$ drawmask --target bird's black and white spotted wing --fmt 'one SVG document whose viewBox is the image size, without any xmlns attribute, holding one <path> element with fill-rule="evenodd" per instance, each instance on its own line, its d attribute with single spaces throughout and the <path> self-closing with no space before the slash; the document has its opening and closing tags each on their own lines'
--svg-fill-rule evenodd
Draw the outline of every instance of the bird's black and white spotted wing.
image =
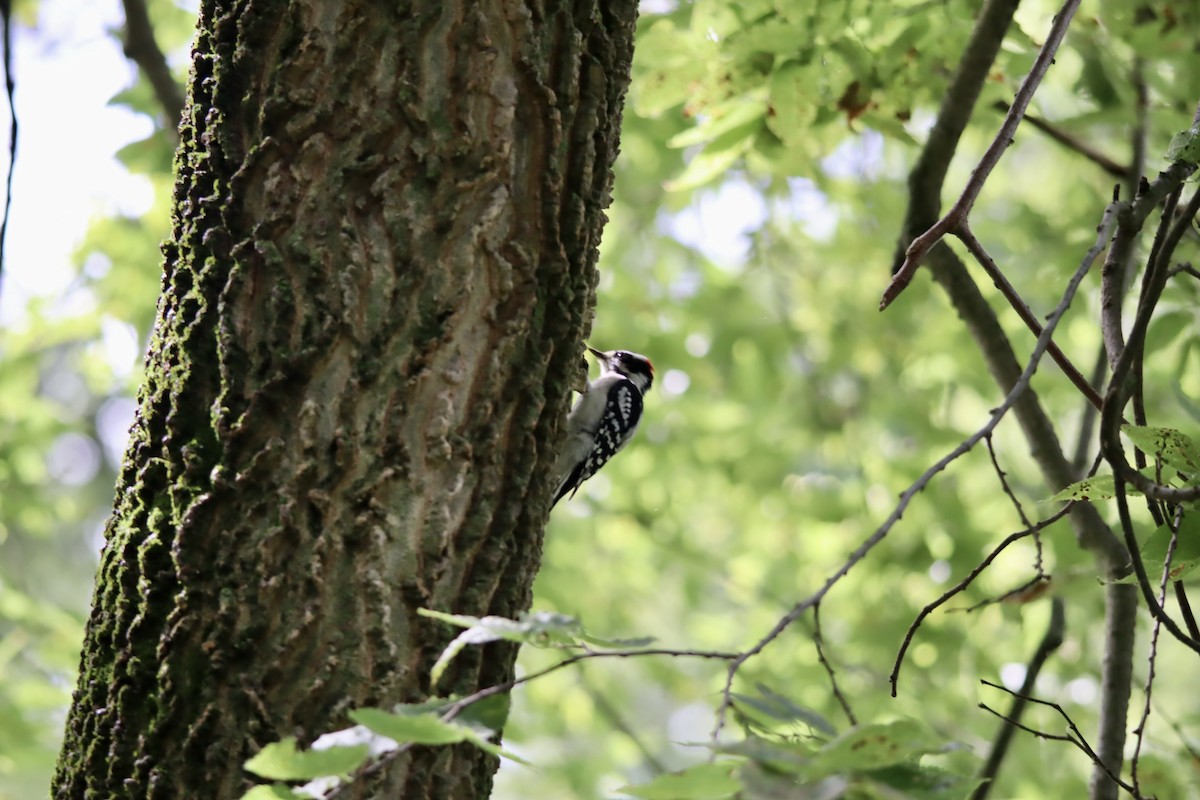
<svg viewBox="0 0 1200 800">
<path fill-rule="evenodd" d="M 587 458 L 580 461 L 560 486 L 555 498 L 554 503 L 569 493 L 573 494 L 583 482 L 590 478 L 610 459 L 626 445 L 637 429 L 643 409 L 643 397 L 631 380 L 621 380 L 612 384 L 607 395 L 605 412 L 596 431 L 594 445 Z"/>
</svg>

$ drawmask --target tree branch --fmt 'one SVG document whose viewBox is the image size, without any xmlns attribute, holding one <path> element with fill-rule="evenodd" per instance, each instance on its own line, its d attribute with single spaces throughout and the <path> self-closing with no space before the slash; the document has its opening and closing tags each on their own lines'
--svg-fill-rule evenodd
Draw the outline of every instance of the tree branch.
<svg viewBox="0 0 1200 800">
<path fill-rule="evenodd" d="M 1163 485 L 1143 475 L 1128 464 L 1119 436 L 1123 410 L 1129 396 L 1128 378 L 1144 346 L 1144 339 L 1151 317 L 1166 284 L 1169 261 L 1180 239 L 1200 210 L 1200 190 L 1193 195 L 1180 219 L 1175 220 L 1147 268 L 1148 272 L 1128 342 L 1122 342 L 1119 294 L 1113 285 L 1119 278 L 1118 271 L 1105 268 L 1102 278 L 1102 326 L 1109 356 L 1115 365 L 1101 416 L 1101 451 L 1120 479 L 1131 484 L 1150 499 L 1172 503 L 1189 502 L 1200 498 L 1200 487 L 1177 488 Z M 1117 233 L 1114 237 L 1110 257 L 1120 241 L 1125 249 L 1131 247 L 1152 207 L 1143 204 L 1146 199 L 1156 195 L 1158 202 L 1166 201 L 1196 167 L 1178 162 L 1165 172 L 1131 205 L 1123 204 L 1119 212 Z"/>
<path fill-rule="evenodd" d="M 1114 474 L 1114 491 L 1121 525 L 1130 554 L 1134 573 L 1137 579 L 1137 587 L 1141 589 L 1142 594 L 1153 617 L 1162 623 L 1175 638 L 1200 655 L 1200 641 L 1189 636 L 1166 614 L 1164 609 L 1156 600 L 1138 547 L 1125 493 L 1125 484 L 1120 474 Z"/>
<path fill-rule="evenodd" d="M 938 243 L 930 253 L 930 267 L 935 281 L 943 287 L 980 348 L 994 379 L 1003 390 L 1011 388 L 1019 378 L 1020 368 L 1009 342 L 994 312 L 961 262 L 945 243 Z M 1030 391 L 1019 397 L 1014 410 L 1035 461 L 1051 491 L 1058 491 L 1077 479 L 1077 475 L 1063 453 L 1053 425 L 1034 392 Z M 1128 559 L 1124 546 L 1090 504 L 1074 504 L 1071 511 L 1071 519 L 1079 544 L 1101 559 L 1105 573 L 1119 577 L 1127 567 Z M 1080 269 L 1086 272 L 1106 245 L 1115 220 L 1111 213 L 1106 212 L 1094 243 L 1081 261 Z"/>
<path fill-rule="evenodd" d="M 935 223 L 939 215 L 941 194 L 948 168 L 1013 19 L 1020 0 L 988 0 L 980 13 L 940 107 L 932 130 L 908 179 L 909 201 L 891 272 L 895 274 L 900 268 L 911 240 Z"/>
<path fill-rule="evenodd" d="M 855 726 L 859 723 L 847 699 L 842 692 L 838 683 L 834 669 L 824 653 L 822 631 L 820 621 L 820 603 L 813 605 L 814 630 L 812 636 L 818 657 L 829 678 L 834 695 L 851 725 Z"/>
<path fill-rule="evenodd" d="M 124 54 L 137 65 L 152 86 L 156 98 L 163 109 L 167 129 L 175 137 L 185 102 L 181 87 L 172 75 L 164 54 L 157 44 L 144 0 L 122 0 L 126 19 L 124 49 Z"/>
<path fill-rule="evenodd" d="M 1107 222 L 1100 227 L 1097 244 L 1089 251 L 1068 283 L 1059 304 L 1049 316 L 1044 331 L 1034 346 L 1026 366 L 1010 387 L 1002 403 L 993 411 L 988 422 L 928 469 L 901 494 L 899 502 L 883 523 L 849 555 L 840 568 L 814 593 L 797 603 L 760 640 L 730 663 L 711 738 L 717 740 L 724 725 L 728 709 L 732 703 L 732 684 L 740 667 L 763 650 L 806 612 L 820 602 L 829 591 L 885 537 L 902 516 L 910 502 L 940 472 L 990 434 L 1004 417 L 1029 390 L 1029 383 L 1062 317 L 1111 230 Z M 1082 537 L 1100 547 L 1105 546 L 1095 533 L 1102 532 L 1112 536 L 1090 504 L 1073 504 L 1071 509 L 1088 509 L 1099 526 L 1096 532 L 1086 528 Z M 1069 469 L 1060 449 L 1054 449 L 1064 469 Z M 1031 439 L 1037 458 L 1038 450 L 1046 443 Z M 938 245 L 937 250 L 950 252 L 944 245 Z M 1050 442 L 1057 441 L 1050 427 Z M 1125 549 L 1113 538 L 1121 554 Z"/>
<path fill-rule="evenodd" d="M 3 63 L 6 95 L 10 116 L 8 151 L 9 161 L 6 173 L 3 212 L 0 218 L 0 277 L 2 277 L 5 264 L 5 246 L 12 199 L 12 188 L 15 165 L 18 131 L 18 120 L 15 104 L 15 81 L 12 68 L 12 3 L 6 0 L 2 5 L 3 15 Z"/>
<path fill-rule="evenodd" d="M 1051 602 L 1051 615 L 1047 629 L 1026 669 L 1024 681 L 1018 694 L 1013 695 L 1013 701 L 1008 714 L 1004 719 L 1008 724 L 1000 726 L 986 761 L 979 775 L 982 782 L 971 796 L 971 800 L 985 800 L 990 792 L 1017 728 L 1014 723 L 1019 722 L 1029 701 L 1028 697 L 1033 691 L 1037 678 L 1048 659 L 1061 645 L 1064 639 L 1065 623 L 1064 603 L 1060 597 L 1054 597 Z"/>
<path fill-rule="evenodd" d="M 1014 101 L 999 130 L 977 165 L 957 201 L 942 218 L 908 245 L 902 264 L 884 293 L 880 303 L 880 310 L 886 309 L 911 281 L 922 259 L 947 233 L 956 233 L 965 229 L 970 212 L 979 194 L 991 173 L 1012 141 L 1025 110 L 1050 66 L 1071 22 L 1080 0 L 1066 0 L 1055 18 L 1047 37 L 1029 73 L 1024 79 L 1015 96 Z"/>
<path fill-rule="evenodd" d="M 1099 738 L 1089 790 L 1090 800 L 1116 800 L 1119 786 L 1124 786 L 1114 774 L 1119 775 L 1123 759 L 1128 709 L 1132 683 L 1132 657 L 1135 643 L 1137 596 L 1136 588 L 1125 584 L 1111 582 L 1105 588 L 1105 638 L 1100 686 L 1100 709 L 1098 729 Z"/>
<path fill-rule="evenodd" d="M 1156 619 L 1152 626 L 1150 645 L 1147 662 L 1148 670 L 1144 688 L 1144 705 L 1139 723 L 1135 730 L 1136 742 L 1131 762 L 1131 778 L 1135 790 L 1140 792 L 1139 765 L 1141 751 L 1152 706 L 1152 695 L 1157 663 L 1158 645 L 1161 623 Z M 1158 602 L 1165 607 L 1167 587 L 1170 580 L 1171 566 L 1178 542 L 1179 512 L 1181 508 L 1177 506 L 1177 515 L 1171 525 L 1171 534 L 1165 559 L 1162 569 Z"/>
<path fill-rule="evenodd" d="M 1111 769 L 1099 758 L 1097 751 L 1092 749 L 1072 719 L 1059 704 L 1038 699 L 1029 695 L 1021 695 L 1027 702 L 1047 707 L 1056 711 L 1066 722 L 1069 734 L 1052 734 L 1026 726 L 997 712 L 981 702 L 978 706 L 1020 729 L 1045 740 L 1067 742 L 1074 745 L 1088 756 L 1096 767 L 1101 770 L 1114 782 L 1140 799 L 1131 786 L 1120 780 L 1118 772 Z M 981 680 L 982 684 L 995 688 L 1014 696 L 1018 694 L 1003 686 L 986 680 Z"/>
<path fill-rule="evenodd" d="M 1041 336 L 1042 327 L 1040 322 L 970 229 L 968 225 L 964 222 L 957 232 L 958 237 L 963 242 L 1031 332 L 1036 336 Z M 1068 378 L 1095 409 L 1099 410 L 1102 405 L 1102 399 L 1092 386 L 1055 343 L 1051 342 L 1047 351 Z"/>
<path fill-rule="evenodd" d="M 905 635 L 894 662 L 892 671 L 889 677 L 892 696 L 896 697 L 898 679 L 904 656 L 922 622 L 938 608 L 963 591 L 1003 552 L 1013 543 L 1036 533 L 1057 521 L 1067 514 L 1073 503 L 1069 503 L 1055 514 L 1035 525 L 1031 525 L 1006 537 L 973 569 L 957 584 L 935 600 L 925 606 L 911 624 Z M 1045 577 L 1040 571 L 1034 580 L 1039 580 Z"/>
<path fill-rule="evenodd" d="M 1120 164 L 1092 147 L 1086 142 L 1076 138 L 1052 124 L 1034 115 L 1026 113 L 1024 119 L 1030 126 L 1040 131 L 1059 144 L 1091 161 L 1112 177 L 1122 180 L 1127 180 L 1129 176 L 1137 174 L 1134 169 Z M 1011 110 L 1011 104 L 999 99 L 991 105 L 996 110 L 1007 113 Z"/>
</svg>

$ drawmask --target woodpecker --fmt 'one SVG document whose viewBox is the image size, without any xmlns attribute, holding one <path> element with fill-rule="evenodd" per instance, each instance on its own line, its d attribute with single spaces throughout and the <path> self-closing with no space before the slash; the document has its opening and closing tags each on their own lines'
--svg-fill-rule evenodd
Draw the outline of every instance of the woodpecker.
<svg viewBox="0 0 1200 800">
<path fill-rule="evenodd" d="M 550 508 L 569 493 L 573 495 L 580 485 L 594 474 L 629 442 L 636 431 L 643 411 L 643 398 L 653 384 L 653 366 L 647 357 L 624 350 L 601 352 L 588 346 L 589 351 L 600 362 L 601 374 L 597 379 L 589 382 L 568 417 L 568 439 L 557 462 L 556 474 L 562 477 Z"/>
</svg>

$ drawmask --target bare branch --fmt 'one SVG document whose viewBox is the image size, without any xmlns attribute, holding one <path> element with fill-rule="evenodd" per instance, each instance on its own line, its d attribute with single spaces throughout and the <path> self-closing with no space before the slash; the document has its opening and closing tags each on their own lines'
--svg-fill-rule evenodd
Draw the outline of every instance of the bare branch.
<svg viewBox="0 0 1200 800">
<path fill-rule="evenodd" d="M 1117 293 L 1112 284 L 1117 278 L 1106 269 L 1102 277 L 1102 289 L 1109 297 L 1102 301 L 1102 325 L 1110 359 L 1114 360 L 1113 374 L 1101 416 L 1101 450 L 1117 476 L 1135 487 L 1150 499 L 1173 503 L 1187 502 L 1200 498 L 1200 487 L 1177 488 L 1163 485 L 1144 476 L 1129 464 L 1119 438 L 1122 411 L 1129 395 L 1127 380 L 1144 346 L 1144 339 L 1149 323 L 1166 283 L 1168 262 L 1181 238 L 1200 209 L 1200 190 L 1191 198 L 1181 218 L 1177 219 L 1163 238 L 1161 246 L 1147 268 L 1149 273 L 1145 281 L 1136 316 L 1127 343 L 1121 341 L 1120 303 L 1111 298 Z M 1126 205 L 1120 210 L 1117 233 L 1114 237 L 1112 250 L 1117 250 L 1118 240 L 1124 240 L 1129 248 L 1152 207 L 1139 206 L 1156 185 L 1161 193 L 1160 202 L 1178 189 L 1184 179 L 1194 170 L 1194 166 L 1174 164 L 1131 205 Z"/>
<path fill-rule="evenodd" d="M 957 233 L 965 229 L 971 209 L 988 178 L 1012 140 L 1028 105 L 1050 66 L 1071 22 L 1080 0 L 1066 0 L 1054 20 L 1046 39 L 1031 69 L 1016 93 L 1013 104 L 999 130 L 972 173 L 960 196 L 948 212 L 930 228 L 909 244 L 903 262 L 885 291 L 880 303 L 880 310 L 886 309 L 911 281 L 921 261 L 933 246 L 949 233 Z"/>
<path fill-rule="evenodd" d="M 126 24 L 125 31 L 124 54 L 138 66 L 152 86 L 156 98 L 163 109 L 167 130 L 176 135 L 184 104 L 182 88 L 172 75 L 164 54 L 157 44 L 144 0 L 123 0 Z"/>
<path fill-rule="evenodd" d="M 1173 636 L 1196 653 L 1200 653 L 1200 641 L 1186 634 L 1165 612 L 1163 608 L 1155 599 L 1153 589 L 1149 581 L 1136 539 L 1125 493 L 1125 484 L 1120 474 L 1114 474 L 1114 491 L 1121 525 L 1131 557 L 1131 561 L 1138 585 L 1153 617 L 1161 622 Z"/>
<path fill-rule="evenodd" d="M 1182 581 L 1174 581 L 1174 588 L 1177 602 L 1180 606 L 1180 611 L 1190 635 L 1195 639 L 1200 640 L 1200 627 L 1194 614 L 1183 583 Z"/>
<path fill-rule="evenodd" d="M 1026 530 L 1034 527 L 1032 522 L 1028 518 L 1021 503 L 1015 495 L 1007 481 L 1007 475 L 1000 465 L 994 447 L 992 435 L 988 435 L 985 440 L 986 447 L 994 470 L 1005 494 L 1009 499 Z M 1039 545 L 1039 572 L 1041 553 Z"/>
<path fill-rule="evenodd" d="M 713 660 L 736 661 L 742 654 L 713 651 L 658 649 L 607 650 L 595 651 L 591 650 L 568 657 L 544 669 L 482 689 L 449 704 L 443 714 L 443 719 L 448 721 L 453 719 L 469 706 L 495 695 L 507 692 L 516 687 L 580 662 L 593 659 L 608 658 L 626 659 L 653 656 L 664 656 Z"/>
<path fill-rule="evenodd" d="M 1003 540 L 965 577 L 957 584 L 938 598 L 924 607 L 910 626 L 906 633 L 895 659 L 889 679 L 893 698 L 897 695 L 898 678 L 905 654 L 922 622 L 938 608 L 963 591 L 1005 550 L 1012 544 L 1041 530 L 1057 521 L 1067 514 L 1071 506 L 1070 502 L 1055 514 L 1037 524 L 1011 534 Z M 1045 576 L 1039 573 L 1033 581 L 1043 580 Z"/>
<path fill-rule="evenodd" d="M 934 125 L 908 180 L 909 202 L 892 268 L 893 274 L 899 269 L 910 241 L 937 221 L 940 210 L 940 199 L 947 171 L 1009 28 L 1018 5 L 1018 0 L 988 0 L 981 10 L 937 114 Z"/>
<path fill-rule="evenodd" d="M 5 77 L 5 90 L 10 117 L 8 151 L 9 161 L 5 179 L 5 190 L 2 216 L 0 216 L 0 276 L 2 276 L 5 263 L 5 246 L 11 206 L 13 178 L 15 166 L 18 131 L 18 119 L 14 100 L 15 84 L 12 67 L 13 44 L 12 37 L 12 2 L 4 2 L 2 7 L 3 11 L 3 65 Z"/>
<path fill-rule="evenodd" d="M 1000 727 L 985 763 L 980 772 L 981 783 L 971 796 L 971 800 L 985 800 L 990 792 L 1011 743 L 1016 726 L 1023 714 L 1040 672 L 1049 658 L 1063 643 L 1065 628 L 1064 604 L 1061 598 L 1055 597 L 1051 602 L 1051 615 L 1047 630 L 1025 670 L 1025 677 L 1019 694 L 1014 695 L 1012 705 L 1005 719 L 1009 724 Z"/>
<path fill-rule="evenodd" d="M 956 233 L 963 242 L 1031 332 L 1036 336 L 1041 336 L 1043 326 L 970 229 L 965 221 Z M 1055 343 L 1052 341 L 1046 350 L 1068 378 L 1092 405 L 1098 411 L 1102 405 L 1102 399 L 1089 382 L 1079 371 Z"/>
<path fill-rule="evenodd" d="M 1135 640 L 1137 605 L 1137 593 L 1130 585 L 1112 582 L 1105 587 L 1105 635 L 1102 653 L 1097 754 L 1094 760 L 1098 767 L 1092 771 L 1089 800 L 1116 800 L 1117 793 L 1112 772 L 1120 772 L 1124 754 L 1128 709 L 1132 683 L 1132 663 Z"/>
<path fill-rule="evenodd" d="M 902 493 L 896 506 L 880 527 L 869 536 L 824 583 L 816 592 L 799 602 L 760 640 L 730 663 L 712 736 L 715 741 L 724 725 L 728 709 L 732 703 L 732 684 L 740 667 L 763 650 L 807 611 L 821 601 L 828 592 L 886 536 L 903 515 L 912 499 L 925 488 L 936 475 L 990 434 L 1028 388 L 1030 382 L 1058 324 L 1099 251 L 1102 242 L 1107 240 L 1110 216 L 1106 214 L 1106 222 L 1099 228 L 1098 245 L 1091 249 L 1069 281 L 1059 304 L 1049 316 L 1045 329 L 1035 345 L 1026 366 L 1001 403 L 992 413 L 988 422 L 928 469 Z"/>
<path fill-rule="evenodd" d="M 488 687 L 449 703 L 442 712 L 441 719 L 448 722 L 454 719 L 470 706 L 493 696 L 507 692 L 519 685 L 525 684 L 582 661 L 606 658 L 618 658 L 623 659 L 647 656 L 659 656 L 682 657 L 715 660 L 733 660 L 738 654 L 710 651 L 660 649 L 587 651 L 568 657 L 544 669 Z M 356 780 L 376 774 L 395 761 L 398 757 L 412 749 L 413 743 L 405 743 L 360 768 L 352 777 Z M 333 800 L 344 796 L 353 785 L 353 781 L 343 781 L 325 795 L 324 800 Z"/>
<path fill-rule="evenodd" d="M 1102 761 L 1091 747 L 1074 722 L 1059 704 L 1041 700 L 1030 695 L 1014 692 L 1001 685 L 985 680 L 980 680 L 983 684 L 1024 700 L 1029 703 L 1045 706 L 1054 709 L 1065 721 L 1069 730 L 1069 734 L 1053 734 L 1026 726 L 1015 719 L 1011 719 L 982 703 L 978 704 L 980 708 L 991 713 L 1017 728 L 1044 740 L 1069 742 L 1074 745 L 1088 756 L 1094 765 L 1101 769 L 1117 784 L 1141 800 L 1140 796 L 1135 793 L 1132 786 L 1124 782 Z"/>
<path fill-rule="evenodd" d="M 1144 686 L 1144 704 L 1142 714 L 1138 725 L 1135 729 L 1136 742 L 1131 762 L 1131 776 L 1134 789 L 1140 792 L 1139 763 L 1146 728 L 1151 711 L 1153 685 L 1156 671 L 1158 641 L 1162 623 L 1156 618 L 1152 626 L 1148 663 L 1148 672 Z M 1158 603 L 1165 607 L 1167 586 L 1170 581 L 1171 565 L 1178 542 L 1178 531 L 1182 509 L 1177 507 L 1176 517 L 1171 521 L 1171 535 L 1162 571 Z"/>
<path fill-rule="evenodd" d="M 1114 178 L 1125 180 L 1137 173 L 1129 167 L 1122 165 L 1091 147 L 1088 143 L 1077 138 L 1046 121 L 1034 115 L 1026 113 L 1024 119 L 1029 125 L 1045 134 L 1051 139 L 1091 161 Z M 992 107 L 1002 112 L 1008 113 L 1012 107 L 1007 102 L 1001 100 L 994 102 Z"/>
<path fill-rule="evenodd" d="M 1195 278 L 1200 279 L 1200 271 L 1195 268 L 1189 263 L 1184 262 L 1170 269 L 1168 273 L 1168 277 L 1173 277 L 1179 274 L 1187 274 Z"/>
<path fill-rule="evenodd" d="M 824 653 L 823 642 L 820 620 L 820 603 L 813 605 L 814 628 L 813 639 L 818 657 L 829 678 L 834 695 L 851 725 L 857 725 L 857 719 L 850 705 L 840 689 L 833 667 Z"/>
</svg>

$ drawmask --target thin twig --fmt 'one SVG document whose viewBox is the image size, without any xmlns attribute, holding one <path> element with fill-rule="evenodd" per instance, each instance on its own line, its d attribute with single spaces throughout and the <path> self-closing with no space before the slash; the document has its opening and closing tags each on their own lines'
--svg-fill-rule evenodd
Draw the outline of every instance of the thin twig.
<svg viewBox="0 0 1200 800">
<path fill-rule="evenodd" d="M 1141 557 L 1125 494 L 1125 484 L 1121 475 L 1114 473 L 1114 496 L 1117 504 L 1119 518 L 1131 559 L 1138 585 L 1153 617 L 1161 622 L 1176 639 L 1197 653 L 1200 653 L 1200 641 L 1184 633 L 1156 600 Z"/>
<path fill-rule="evenodd" d="M 1029 602 L 1043 594 L 1051 583 L 1051 576 L 1041 572 L 1032 576 L 1017 586 L 993 597 L 988 597 L 974 604 L 958 609 L 950 609 L 948 613 L 958 611 L 964 613 L 972 613 L 986 607 L 1006 602 L 1015 598 L 1020 602 Z"/>
<path fill-rule="evenodd" d="M 1056 522 L 1068 513 L 1072 503 L 1068 503 L 1055 514 L 1038 523 L 1011 534 L 1003 540 L 957 584 L 922 609 L 907 630 L 897 654 L 889 677 L 892 697 L 897 696 L 897 687 L 899 674 L 905 654 L 923 621 L 940 607 L 963 591 L 1012 544 L 1035 533 Z M 1040 575 L 1033 580 L 1039 580 L 1045 577 Z"/>
<path fill-rule="evenodd" d="M 1180 274 L 1186 274 L 1198 279 L 1200 279 L 1200 270 L 1198 270 L 1189 263 L 1185 262 L 1177 265 L 1168 271 L 1168 277 L 1173 277 Z"/>
<path fill-rule="evenodd" d="M 441 714 L 441 721 L 448 722 L 454 719 L 470 706 L 493 696 L 510 691 L 517 686 L 533 681 L 569 666 L 587 660 L 605 658 L 633 658 L 645 656 L 661 656 L 682 657 L 717 660 L 733 660 L 738 654 L 713 651 L 657 649 L 587 651 L 568 657 L 544 669 L 485 688 L 447 704 Z M 385 752 L 376 759 L 357 770 L 349 781 L 343 781 L 326 794 L 323 800 L 334 800 L 344 795 L 355 782 L 380 772 L 403 754 L 411 750 L 414 745 L 410 742 L 402 744 L 396 749 Z"/>
<path fill-rule="evenodd" d="M 982 90 L 988 79 L 1019 4 L 1019 0 L 986 0 L 977 17 L 952 79 L 943 96 L 933 126 L 913 168 L 908 176 L 909 199 L 891 270 L 893 274 L 900 268 L 911 240 L 934 224 L 940 215 L 940 204 L 947 172 L 962 136 L 972 116 Z"/>
<path fill-rule="evenodd" d="M 1127 380 L 1138 354 L 1142 349 L 1149 323 L 1166 283 L 1167 263 L 1184 232 L 1200 209 L 1200 190 L 1190 200 L 1181 219 L 1177 220 L 1163 238 L 1161 249 L 1147 268 L 1152 274 L 1148 276 L 1127 342 L 1121 342 L 1119 302 L 1102 303 L 1102 325 L 1110 358 L 1115 360 L 1113 372 L 1101 417 L 1101 450 L 1116 475 L 1136 488 L 1149 498 L 1173 504 L 1188 502 L 1200 498 L 1200 487 L 1177 488 L 1163 485 L 1141 474 L 1128 463 L 1119 436 L 1122 410 L 1128 398 Z M 1146 215 L 1138 221 L 1138 199 L 1132 207 L 1123 207 L 1113 245 L 1115 250 L 1119 238 L 1133 239 Z M 1167 184 L 1166 177 L 1174 169 L 1179 182 L 1172 180 L 1163 198 L 1173 192 L 1194 168 L 1182 168 L 1173 164 L 1170 169 L 1162 174 L 1156 184 Z M 1112 279 L 1108 278 L 1103 281 L 1102 289 Z"/>
<path fill-rule="evenodd" d="M 822 631 L 820 621 L 820 602 L 813 606 L 814 629 L 813 638 L 818 658 L 829 678 L 834 695 L 852 726 L 858 725 L 857 719 L 848 701 L 842 692 L 838 683 L 834 669 L 824 653 Z"/>
<path fill-rule="evenodd" d="M 1140 721 L 1134 731 L 1136 739 L 1135 749 L 1131 761 L 1131 778 L 1136 791 L 1140 791 L 1139 761 L 1146 728 L 1151 711 L 1153 685 L 1156 672 L 1157 648 L 1161 625 L 1159 620 L 1155 618 L 1152 628 L 1148 659 L 1148 672 L 1144 689 L 1144 704 Z M 1180 518 L 1178 512 L 1171 525 L 1171 535 L 1162 571 L 1160 586 L 1159 603 L 1165 606 L 1167 587 L 1170 580 L 1171 565 L 1178 542 L 1178 533 Z"/>
<path fill-rule="evenodd" d="M 1025 513 L 1022 505 L 1009 485 L 1006 474 L 1000 466 L 991 435 L 986 440 L 989 456 L 995 472 L 1004 492 L 1008 496 L 1016 511 L 1020 520 L 1027 529 L 1032 529 L 1035 546 L 1035 575 L 1029 581 L 1004 595 L 1001 600 L 1024 592 L 1036 584 L 1048 579 L 1044 571 L 1044 550 L 1039 528 L 1035 528 Z M 1064 513 L 1070 506 L 1063 508 Z"/>
<path fill-rule="evenodd" d="M 928 469 L 902 493 L 898 503 L 883 523 L 849 555 L 842 565 L 815 593 L 795 604 L 766 635 L 730 663 L 711 737 L 715 742 L 724 726 L 728 710 L 732 703 L 732 685 L 738 671 L 743 664 L 761 652 L 810 608 L 821 601 L 831 588 L 871 551 L 890 531 L 899 520 L 913 498 L 924 489 L 937 474 L 991 433 L 1029 386 L 1030 381 L 1060 320 L 1071 302 L 1079 286 L 1107 239 L 1113 222 L 1107 212 L 1098 232 L 1097 243 L 1090 249 L 1069 281 L 1059 304 L 1049 316 L 1044 330 L 1035 345 L 1024 369 L 1000 405 L 993 411 L 988 422 Z"/>
<path fill-rule="evenodd" d="M 5 77 L 5 88 L 10 115 L 9 139 L 8 148 L 9 161 L 5 181 L 5 193 L 2 217 L 0 217 L 0 278 L 2 278 L 5 261 L 5 243 L 10 213 L 18 134 L 18 119 L 15 107 L 15 81 L 12 68 L 12 0 L 3 0 L 0 8 L 3 18 L 3 62 Z"/>
<path fill-rule="evenodd" d="M 495 695 L 507 692 L 516 687 L 582 661 L 600 658 L 636 658 L 648 656 L 663 656 L 734 661 L 742 654 L 713 651 L 660 649 L 605 650 L 597 651 L 591 650 L 571 656 L 541 670 L 485 688 L 450 703 L 443 713 L 443 719 L 448 722 L 456 717 L 469 706 Z"/>
<path fill-rule="evenodd" d="M 912 241 L 907 249 L 904 261 L 882 296 L 880 310 L 886 309 L 911 281 L 922 259 L 931 247 L 947 235 L 964 228 L 972 208 L 985 183 L 1012 140 L 1028 105 L 1050 66 L 1081 0 L 1067 0 L 1056 15 L 1045 41 L 1031 69 L 1016 93 L 1013 103 L 998 132 L 973 171 L 959 198 L 945 215 L 928 230 Z"/>
<path fill-rule="evenodd" d="M 1056 596 L 1051 602 L 1051 613 L 1048 627 L 1025 671 L 1025 677 L 1019 694 L 1015 695 L 1006 720 L 1019 721 L 1028 703 L 1027 696 L 1032 693 L 1039 674 L 1051 655 L 1060 647 L 1064 639 L 1065 625 L 1064 602 Z M 979 774 L 982 782 L 971 796 L 971 800 L 985 800 L 994 785 L 994 781 L 1007 754 L 1016 729 L 1013 724 L 1000 726 L 987 759 Z"/>
<path fill-rule="evenodd" d="M 1019 500 L 1007 482 L 1007 475 L 1000 465 L 995 450 L 992 436 L 989 434 L 985 439 L 985 444 L 992 464 L 1003 491 L 1009 499 L 1025 528 L 1029 529 L 1034 527 L 1033 523 L 1029 520 Z M 1040 547 L 1039 549 L 1039 561 L 1040 559 Z"/>
<path fill-rule="evenodd" d="M 1027 702 L 1052 708 L 1064 719 L 1071 734 L 1053 734 L 1029 727 L 996 711 L 983 703 L 978 704 L 980 708 L 998 717 L 1013 726 L 1044 740 L 1069 742 L 1077 747 L 1091 759 L 1093 764 L 1100 768 L 1116 783 L 1136 797 L 1141 798 L 1134 790 L 1132 786 L 1124 782 L 1106 765 L 1098 757 L 1072 719 L 1059 704 L 1042 700 L 1026 694 L 1020 694 L 998 684 L 985 680 L 981 680 L 982 684 L 998 689 L 1015 697 L 1020 697 Z"/>
<path fill-rule="evenodd" d="M 983 246 L 974 235 L 965 221 L 955 232 L 957 237 L 962 241 L 1031 332 L 1037 337 L 1043 332 L 1041 323 Z M 1086 399 L 1098 410 L 1102 407 L 1102 399 L 1087 380 L 1052 340 L 1046 351 Z"/>
<path fill-rule="evenodd" d="M 1137 174 L 1130 168 L 1122 165 L 1092 147 L 1086 142 L 1075 137 L 1052 124 L 1032 114 L 1026 113 L 1024 119 L 1029 125 L 1045 134 L 1051 139 L 1091 161 L 1111 176 L 1125 181 L 1130 174 Z M 994 109 L 1007 113 L 1012 106 L 1003 100 L 997 100 L 992 104 Z"/>
</svg>

